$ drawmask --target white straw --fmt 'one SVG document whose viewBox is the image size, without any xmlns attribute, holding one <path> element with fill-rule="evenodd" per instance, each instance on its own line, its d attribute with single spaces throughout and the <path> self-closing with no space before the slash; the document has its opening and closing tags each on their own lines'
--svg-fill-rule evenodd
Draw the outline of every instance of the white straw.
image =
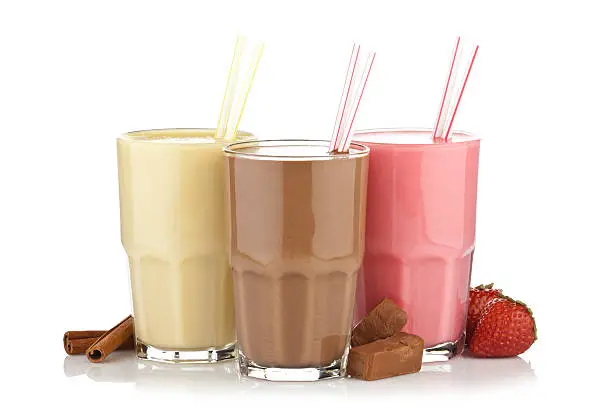
<svg viewBox="0 0 612 408">
<path fill-rule="evenodd" d="M 237 133 L 244 110 L 261 56 L 263 49 L 263 43 L 257 43 L 253 48 L 252 44 L 248 44 L 246 38 L 239 36 L 236 42 L 234 54 L 228 75 L 228 79 L 216 130 L 215 137 L 219 139 L 233 140 Z M 250 57 L 250 64 L 244 69 L 245 53 Z"/>
<path fill-rule="evenodd" d="M 259 63 L 264 47 L 263 43 L 256 44 L 251 57 L 251 61 L 245 74 L 238 88 L 238 94 L 233 102 L 232 108 L 230 113 L 228 116 L 228 125 L 226 130 L 225 139 L 230 140 L 234 139 L 238 131 L 238 129 L 250 91 Z"/>
<path fill-rule="evenodd" d="M 218 139 L 225 137 L 226 130 L 235 91 L 234 92 L 240 68 L 240 64 L 244 46 L 244 37 L 238 35 L 236 42 L 233 56 L 229 71 L 224 95 L 218 121 L 215 137 Z"/>
</svg>

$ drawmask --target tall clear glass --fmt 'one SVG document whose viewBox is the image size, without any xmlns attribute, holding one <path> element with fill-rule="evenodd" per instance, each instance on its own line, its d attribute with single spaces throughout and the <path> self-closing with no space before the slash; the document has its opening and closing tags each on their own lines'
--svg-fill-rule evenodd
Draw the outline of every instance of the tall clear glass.
<svg viewBox="0 0 612 408">
<path fill-rule="evenodd" d="M 357 132 L 353 139 L 370 147 L 370 161 L 364 267 L 358 288 L 356 319 L 360 319 L 384 297 L 390 297 L 408 313 L 408 321 L 403 331 L 419 335 L 424 339 L 426 349 L 424 361 L 446 360 L 462 352 L 464 347 L 467 311 L 469 300 L 469 287 L 475 238 L 477 186 L 480 140 L 468 134 L 455 132 L 449 143 L 438 143 L 431 141 L 432 130 L 384 129 Z"/>
<path fill-rule="evenodd" d="M 233 268 L 239 369 L 242 375 L 277 381 L 309 381 L 345 375 L 357 279 L 363 260 L 368 159 L 368 147 L 353 143 L 349 153 L 331 154 L 327 152 L 329 141 L 291 140 L 268 140 L 236 143 L 226 147 L 230 224 L 230 263 Z"/>
<path fill-rule="evenodd" d="M 233 293 L 232 279 L 227 250 L 228 232 L 223 149 L 227 142 L 213 139 L 214 129 L 165 129 L 131 132 L 117 138 L 122 243 L 128 255 L 138 358 L 169 362 L 212 362 L 233 358 L 235 339 Z M 249 137 L 247 133 L 239 133 L 240 138 Z"/>
</svg>

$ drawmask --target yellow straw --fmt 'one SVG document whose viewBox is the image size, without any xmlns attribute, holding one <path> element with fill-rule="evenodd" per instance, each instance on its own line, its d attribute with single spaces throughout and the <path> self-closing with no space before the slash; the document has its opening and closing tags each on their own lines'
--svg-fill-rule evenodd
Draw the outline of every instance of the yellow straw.
<svg viewBox="0 0 612 408">
<path fill-rule="evenodd" d="M 242 46 L 244 42 L 244 38 L 242 36 L 238 36 L 236 40 L 232 61 L 228 75 L 225 91 L 222 103 L 222 107 L 219 115 L 215 138 L 219 139 L 225 137 L 226 126 L 230 115 L 236 81 L 238 76 L 240 62 L 242 55 Z"/>
<path fill-rule="evenodd" d="M 231 140 L 235 140 L 244 111 L 246 104 L 256 73 L 264 48 L 264 43 L 258 43 L 254 52 L 254 54 L 246 76 L 248 82 L 245 86 L 241 86 L 242 92 L 238 100 L 237 110 L 239 109 L 236 122 L 231 133 L 225 135 L 225 138 Z"/>
</svg>

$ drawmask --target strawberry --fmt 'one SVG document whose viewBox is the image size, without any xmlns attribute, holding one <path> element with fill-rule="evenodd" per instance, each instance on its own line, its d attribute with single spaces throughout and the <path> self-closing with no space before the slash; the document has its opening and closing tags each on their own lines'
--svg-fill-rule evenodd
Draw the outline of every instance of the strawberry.
<svg viewBox="0 0 612 408">
<path fill-rule="evenodd" d="M 493 283 L 486 285 L 481 285 L 470 289 L 469 298 L 469 305 L 467 319 L 466 339 L 468 344 L 470 343 L 472 336 L 482 312 L 487 303 L 491 300 L 500 296 L 503 292 L 499 289 L 493 289 Z"/>
<path fill-rule="evenodd" d="M 500 297 L 492 300 L 486 305 L 479 320 L 470 342 L 469 349 L 474 356 L 481 357 L 508 357 L 515 356 L 524 352 L 530 347 L 537 338 L 535 322 L 530 309 L 522 302 L 514 300 L 506 296 L 500 295 Z"/>
</svg>

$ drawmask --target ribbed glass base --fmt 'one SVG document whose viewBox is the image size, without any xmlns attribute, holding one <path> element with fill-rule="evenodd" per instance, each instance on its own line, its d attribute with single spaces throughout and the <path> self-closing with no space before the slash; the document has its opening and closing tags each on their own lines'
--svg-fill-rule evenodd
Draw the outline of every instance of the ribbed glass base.
<svg viewBox="0 0 612 408">
<path fill-rule="evenodd" d="M 215 348 L 210 348 L 203 350 L 167 350 L 158 348 L 147 344 L 137 339 L 136 346 L 137 357 L 141 359 L 149 360 L 168 363 L 214 363 L 235 358 L 235 343 L 219 349 Z"/>
<path fill-rule="evenodd" d="M 330 364 L 320 367 L 292 368 L 267 367 L 250 360 L 238 350 L 237 362 L 240 375 L 255 378 L 273 381 L 316 381 L 322 379 L 342 377 L 346 377 L 346 354 L 341 359 L 335 360 Z"/>
<path fill-rule="evenodd" d="M 454 341 L 446 342 L 438 344 L 434 346 L 428 347 L 424 350 L 423 361 L 424 363 L 435 362 L 440 362 L 447 361 L 456 356 L 461 355 L 465 347 L 465 335 L 462 335 L 458 340 Z"/>
</svg>

